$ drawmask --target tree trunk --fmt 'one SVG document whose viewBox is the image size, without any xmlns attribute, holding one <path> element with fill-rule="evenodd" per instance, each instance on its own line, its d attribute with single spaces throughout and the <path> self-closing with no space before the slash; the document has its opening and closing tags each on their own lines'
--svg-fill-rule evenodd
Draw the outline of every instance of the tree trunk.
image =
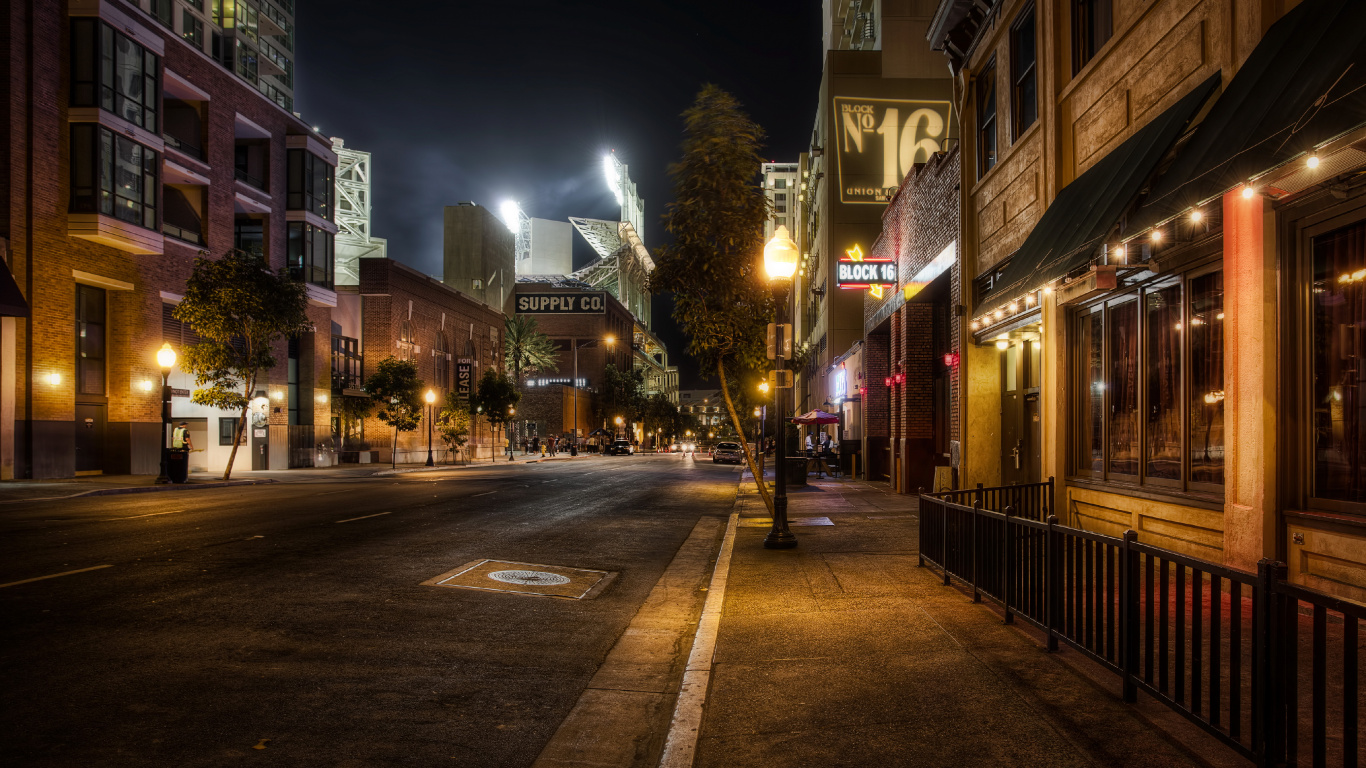
<svg viewBox="0 0 1366 768">
<path fill-rule="evenodd" d="M 393 448 L 391 452 L 391 468 L 396 468 L 397 439 L 399 431 L 397 426 L 395 426 L 393 442 Z"/>
<path fill-rule="evenodd" d="M 737 433 L 740 437 L 740 441 L 745 458 L 751 472 L 755 477 L 755 482 L 769 512 L 770 518 L 775 514 L 773 501 L 761 474 L 757 469 L 742 427 L 729 392 L 723 362 L 718 358 L 717 368 L 721 386 L 721 390 L 730 416 Z M 777 467 L 774 471 L 783 471 L 783 467 Z"/>
</svg>

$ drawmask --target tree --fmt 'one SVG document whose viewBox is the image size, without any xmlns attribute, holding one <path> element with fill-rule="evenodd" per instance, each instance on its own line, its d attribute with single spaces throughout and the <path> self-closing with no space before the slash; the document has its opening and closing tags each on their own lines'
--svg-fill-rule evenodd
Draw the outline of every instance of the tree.
<svg viewBox="0 0 1366 768">
<path fill-rule="evenodd" d="M 241 413 L 223 480 L 229 480 L 259 379 L 276 365 L 274 350 L 280 340 L 313 331 L 307 315 L 307 295 L 305 285 L 290 278 L 284 269 L 273 273 L 263 255 L 233 249 L 218 259 L 197 257 L 182 300 L 173 311 L 173 317 L 191 327 L 201 340 L 183 350 L 183 368 L 195 376 L 196 388 L 190 400 L 198 404 Z"/>
<path fill-rule="evenodd" d="M 436 421 L 436 425 L 441 439 L 452 452 L 460 451 L 467 442 L 471 426 L 471 416 L 468 404 L 458 396 L 456 392 L 452 391 L 448 393 Z"/>
<path fill-rule="evenodd" d="M 502 372 L 491 367 L 485 369 L 481 377 L 477 391 L 470 401 L 470 406 L 482 407 L 482 412 L 494 429 L 513 419 L 512 411 L 521 396 L 512 380 Z"/>
<path fill-rule="evenodd" d="M 657 393 L 647 399 L 642 410 L 642 419 L 644 426 L 644 430 L 647 435 L 657 435 L 662 440 L 669 440 L 683 435 L 682 416 L 677 406 L 670 401 L 667 396 L 661 393 Z"/>
<path fill-rule="evenodd" d="M 737 434 L 746 434 L 731 395 L 727 368 L 745 380 L 766 369 L 765 330 L 775 307 L 761 268 L 763 226 L 769 212 L 765 194 L 754 178 L 764 159 L 759 152 L 764 131 L 744 114 L 735 98 L 715 85 L 705 85 L 684 115 L 685 129 L 682 158 L 668 168 L 675 185 L 675 201 L 667 207 L 663 223 L 675 242 L 658 252 L 650 289 L 674 294 L 674 317 L 690 338 L 686 352 L 717 373 L 729 415 Z M 773 502 L 746 443 L 742 443 L 746 460 L 769 511 L 773 513 Z"/>
<path fill-rule="evenodd" d="M 610 421 L 620 415 L 626 423 L 634 422 L 642 411 L 646 400 L 643 370 L 633 368 L 622 371 L 609 362 L 604 368 L 603 381 L 597 400 L 596 418 Z"/>
<path fill-rule="evenodd" d="M 372 410 L 374 404 L 371 398 L 343 395 L 333 399 L 333 409 L 340 421 L 342 440 L 340 450 L 354 450 L 352 440 L 358 431 L 359 426 Z"/>
<path fill-rule="evenodd" d="M 379 362 L 375 372 L 366 379 L 365 388 L 377 407 L 377 419 L 394 428 L 393 449 L 390 465 L 396 467 L 397 442 L 399 432 L 415 431 L 421 422 L 423 403 L 420 394 L 425 382 L 418 378 L 417 363 L 388 356 Z"/>
<path fill-rule="evenodd" d="M 533 317 L 522 315 L 515 315 L 505 319 L 505 334 L 504 338 L 505 358 L 512 370 L 514 382 L 519 388 L 522 384 L 524 374 L 558 371 L 558 351 L 549 337 L 538 329 L 538 321 Z"/>
</svg>

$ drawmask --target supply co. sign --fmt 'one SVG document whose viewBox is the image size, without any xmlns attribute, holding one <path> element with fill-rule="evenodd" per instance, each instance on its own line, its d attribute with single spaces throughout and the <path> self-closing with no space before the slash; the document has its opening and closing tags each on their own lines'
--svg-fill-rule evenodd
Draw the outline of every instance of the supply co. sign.
<svg viewBox="0 0 1366 768">
<path fill-rule="evenodd" d="M 952 105 L 947 101 L 904 100 L 834 97 L 836 139 L 838 143 L 837 160 L 841 202 L 856 204 L 886 204 L 915 164 L 927 161 L 933 153 L 940 151 L 948 131 Z"/>
<path fill-rule="evenodd" d="M 525 293 L 516 295 L 515 310 L 516 314 L 602 314 L 606 312 L 607 301 L 605 292 L 591 292 L 589 293 Z"/>
</svg>

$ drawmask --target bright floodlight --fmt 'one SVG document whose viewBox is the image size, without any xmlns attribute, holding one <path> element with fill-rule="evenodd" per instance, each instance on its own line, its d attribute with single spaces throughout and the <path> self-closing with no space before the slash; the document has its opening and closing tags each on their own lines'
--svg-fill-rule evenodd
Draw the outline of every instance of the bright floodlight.
<svg viewBox="0 0 1366 768">
<path fill-rule="evenodd" d="M 176 359 L 176 353 L 167 341 L 163 346 L 156 354 L 157 364 L 164 370 L 169 370 L 175 365 Z"/>
<path fill-rule="evenodd" d="M 501 203 L 499 207 L 499 217 L 507 227 L 514 235 L 517 234 L 519 227 L 519 220 L 521 213 L 519 205 L 514 201 L 509 200 Z"/>
<path fill-rule="evenodd" d="M 623 204 L 623 198 L 620 178 L 621 174 L 618 166 L 618 162 L 613 155 L 609 154 L 603 157 L 603 169 L 609 188 L 612 192 L 619 206 Z"/>
<path fill-rule="evenodd" d="M 781 279 L 791 279 L 796 270 L 799 254 L 796 244 L 791 239 L 786 227 L 780 225 L 772 238 L 764 247 L 764 262 L 765 270 L 770 280 Z"/>
</svg>

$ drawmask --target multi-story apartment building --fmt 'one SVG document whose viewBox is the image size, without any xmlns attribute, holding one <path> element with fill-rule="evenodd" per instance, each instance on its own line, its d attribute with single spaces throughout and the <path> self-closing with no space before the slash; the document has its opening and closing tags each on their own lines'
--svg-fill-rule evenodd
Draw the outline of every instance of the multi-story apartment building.
<svg viewBox="0 0 1366 768">
<path fill-rule="evenodd" d="M 328 142 L 261 88 L 259 76 L 253 81 L 209 54 L 223 27 L 204 38 L 196 4 L 113 0 L 20 0 L 0 10 L 7 120 L 0 124 L 0 172 L 6 196 L 0 227 L 11 270 L 29 306 L 28 318 L 0 321 L 0 477 L 62 477 L 80 473 L 156 473 L 162 436 L 160 372 L 154 355 L 164 341 L 181 350 L 194 336 L 171 316 L 196 259 L 238 248 L 263 251 L 270 264 L 307 283 L 316 333 L 278 346 L 278 364 L 257 392 L 266 406 L 258 410 L 237 466 L 278 468 L 317 461 L 315 447 L 328 434 L 333 241 L 333 153 Z M 189 422 L 198 452 L 191 454 L 191 469 L 222 469 L 239 415 L 192 404 L 190 376 L 174 371 L 172 418 Z M 272 30 L 267 4 L 256 8 L 256 45 Z M 233 50 L 246 30 L 233 26 Z M 250 18 L 247 3 L 238 3 L 239 18 Z"/>
<path fill-rule="evenodd" d="M 294 80 L 294 0 L 143 0 L 140 4 L 159 24 L 197 50 L 213 59 L 288 112 L 293 112 Z"/>
<path fill-rule="evenodd" d="M 764 226 L 764 238 L 765 242 L 772 238 L 779 226 L 787 228 L 790 233 L 795 229 L 799 218 L 798 206 L 799 182 L 798 163 L 762 163 L 761 170 L 763 189 L 770 206 L 770 215 Z"/>
<path fill-rule="evenodd" d="M 725 406 L 723 393 L 719 390 L 680 390 L 678 394 L 680 412 L 694 416 L 703 430 L 714 432 L 727 431 L 726 426 L 729 422 L 729 415 Z"/>
<path fill-rule="evenodd" d="M 1361 461 L 1363 382 L 1359 369 L 1366 269 L 1366 75 L 1359 60 L 1366 31 L 1366 5 L 1350 0 L 1289 0 L 1231 4 L 1220 0 L 943 0 L 928 38 L 948 56 L 963 120 L 961 197 L 965 319 L 962 391 L 963 485 L 1056 480 L 1057 514 L 1068 524 L 1111 534 L 1135 530 L 1140 541 L 1250 570 L 1263 556 L 1288 562 L 1291 580 L 1359 599 L 1366 598 L 1366 462 Z"/>
</svg>

